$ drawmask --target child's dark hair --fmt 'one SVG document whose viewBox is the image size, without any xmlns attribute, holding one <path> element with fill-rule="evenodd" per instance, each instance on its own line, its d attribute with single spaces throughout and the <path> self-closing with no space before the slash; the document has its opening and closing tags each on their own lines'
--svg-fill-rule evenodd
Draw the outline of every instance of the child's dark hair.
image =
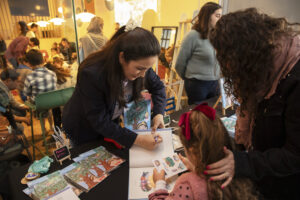
<svg viewBox="0 0 300 200">
<path fill-rule="evenodd" d="M 53 60 L 53 64 L 58 63 L 63 64 L 63 59 L 59 57 L 54 57 Z"/>
<path fill-rule="evenodd" d="M 43 64 L 44 61 L 42 53 L 40 51 L 33 49 L 32 49 L 25 54 L 25 58 L 28 60 L 29 64 L 33 66 L 37 66 Z"/>
<path fill-rule="evenodd" d="M 34 37 L 29 39 L 31 40 L 29 41 L 34 42 L 32 43 L 36 46 L 39 46 L 40 43 L 38 39 Z"/>
<path fill-rule="evenodd" d="M 54 72 L 55 72 L 55 73 L 57 77 L 57 84 L 60 84 L 58 85 L 65 83 L 67 81 L 67 77 L 71 77 L 70 73 L 67 71 L 61 68 L 58 68 L 54 65 L 49 62 L 47 63 L 46 63 L 45 67 L 50 70 Z"/>
<path fill-rule="evenodd" d="M 199 176 L 207 180 L 208 189 L 208 193 L 209 199 L 221 199 L 225 200 L 238 199 L 257 199 L 251 181 L 247 179 L 239 179 L 235 178 L 228 186 L 221 190 L 222 181 L 210 181 L 208 175 L 205 176 L 204 173 L 207 165 L 214 163 L 226 157 L 223 149 L 225 145 L 230 150 L 235 150 L 235 146 L 233 141 L 230 137 L 226 129 L 218 116 L 213 120 L 210 119 L 204 114 L 200 111 L 195 110 L 190 113 L 191 140 L 187 140 L 183 134 L 180 134 L 180 138 L 183 145 L 189 154 L 196 156 L 195 162 L 195 172 Z"/>
<path fill-rule="evenodd" d="M 56 46 L 55 48 L 51 48 L 51 51 L 55 51 L 58 52 L 58 48 Z"/>
<path fill-rule="evenodd" d="M 38 27 L 38 25 L 34 23 L 32 23 L 30 27 L 31 27 L 31 29 L 36 27 L 37 29 Z"/>
<path fill-rule="evenodd" d="M 22 64 L 24 64 L 24 62 L 27 62 L 28 64 L 28 60 L 25 56 L 21 56 L 23 57 L 18 58 L 18 62 Z"/>
<path fill-rule="evenodd" d="M 119 54 L 123 51 L 125 61 L 128 62 L 132 60 L 136 60 L 145 58 L 153 56 L 158 56 L 160 52 L 160 47 L 159 43 L 154 35 L 150 32 L 142 28 L 138 27 L 132 30 L 125 32 L 125 25 L 117 31 L 101 50 L 90 55 L 83 61 L 79 68 L 78 74 L 77 81 L 80 82 L 81 72 L 83 68 L 97 64 L 104 66 L 103 71 L 106 75 L 106 81 L 111 90 L 110 95 L 107 96 L 107 101 L 117 101 L 120 106 L 125 106 L 125 102 L 122 88 L 123 80 L 125 79 L 122 67 L 119 61 Z M 136 101 L 141 98 L 141 93 L 143 86 L 144 78 L 140 77 L 133 81 L 133 88 L 132 97 L 134 101 Z"/>
</svg>

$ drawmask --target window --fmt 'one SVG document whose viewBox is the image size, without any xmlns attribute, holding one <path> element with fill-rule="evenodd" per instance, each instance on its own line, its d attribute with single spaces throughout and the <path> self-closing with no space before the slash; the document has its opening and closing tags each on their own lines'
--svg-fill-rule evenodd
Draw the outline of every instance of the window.
<svg viewBox="0 0 300 200">
<path fill-rule="evenodd" d="M 171 35 L 172 30 L 170 29 L 163 29 L 163 31 L 161 39 L 161 47 L 167 49 L 169 46 Z"/>
</svg>

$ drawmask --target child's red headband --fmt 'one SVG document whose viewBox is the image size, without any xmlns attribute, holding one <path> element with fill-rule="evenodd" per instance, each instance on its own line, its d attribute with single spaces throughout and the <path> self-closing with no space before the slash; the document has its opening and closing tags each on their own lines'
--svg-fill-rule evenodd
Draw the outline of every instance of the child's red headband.
<svg viewBox="0 0 300 200">
<path fill-rule="evenodd" d="M 191 137 L 190 126 L 189 119 L 191 112 L 190 110 L 189 112 L 183 113 L 180 117 L 179 123 L 178 124 L 181 128 L 182 129 L 182 133 L 188 141 Z M 208 105 L 207 103 L 203 103 L 195 107 L 192 111 L 193 111 L 197 110 L 201 112 L 211 120 L 213 121 L 215 118 L 215 116 L 216 110 L 209 106 Z"/>
</svg>

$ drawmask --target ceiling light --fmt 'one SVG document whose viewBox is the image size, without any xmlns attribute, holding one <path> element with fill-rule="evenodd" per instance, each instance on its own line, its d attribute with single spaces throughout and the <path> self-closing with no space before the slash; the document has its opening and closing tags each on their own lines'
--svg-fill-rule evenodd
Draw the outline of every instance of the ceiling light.
<svg viewBox="0 0 300 200">
<path fill-rule="evenodd" d="M 57 18 L 53 18 L 50 20 L 48 21 L 54 23 L 54 25 L 60 25 L 64 22 L 66 21 L 62 18 L 55 17 Z"/>
</svg>

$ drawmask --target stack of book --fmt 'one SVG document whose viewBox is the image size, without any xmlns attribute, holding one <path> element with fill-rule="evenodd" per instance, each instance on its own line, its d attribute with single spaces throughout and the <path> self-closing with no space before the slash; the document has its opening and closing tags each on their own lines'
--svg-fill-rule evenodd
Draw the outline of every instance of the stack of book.
<svg viewBox="0 0 300 200">
<path fill-rule="evenodd" d="M 40 200 L 43 199 L 58 199 L 57 196 L 60 195 L 59 199 L 69 199 L 69 197 L 73 195 L 78 196 L 83 192 L 87 192 L 108 177 L 110 172 L 120 166 L 125 160 L 116 156 L 108 151 L 102 146 L 96 148 L 84 153 L 73 159 L 76 162 L 68 166 L 63 169 L 42 177 L 33 181 L 27 183 L 28 186 L 29 187 L 22 191 L 34 199 Z M 66 198 L 63 198 L 65 193 Z"/>
</svg>

